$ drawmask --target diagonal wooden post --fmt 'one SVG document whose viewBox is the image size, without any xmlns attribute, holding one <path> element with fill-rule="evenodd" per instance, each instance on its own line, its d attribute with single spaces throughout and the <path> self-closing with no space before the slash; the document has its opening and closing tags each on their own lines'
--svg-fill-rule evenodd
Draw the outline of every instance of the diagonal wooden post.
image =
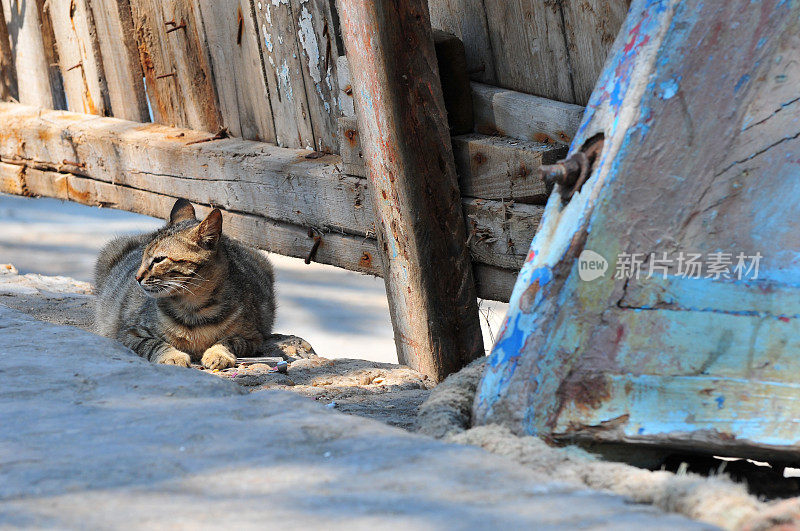
<svg viewBox="0 0 800 531">
<path fill-rule="evenodd" d="M 426 0 L 338 0 L 341 24 L 350 67 L 358 126 L 367 167 L 376 226 L 399 361 L 438 381 L 484 353 L 474 284 L 459 191 Z"/>
</svg>

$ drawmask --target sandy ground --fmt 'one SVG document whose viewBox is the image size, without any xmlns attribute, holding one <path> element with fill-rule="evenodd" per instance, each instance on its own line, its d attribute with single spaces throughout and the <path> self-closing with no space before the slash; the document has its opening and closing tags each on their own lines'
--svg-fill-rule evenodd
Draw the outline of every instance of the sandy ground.
<svg viewBox="0 0 800 531">
<path fill-rule="evenodd" d="M 319 264 L 306 265 L 302 260 L 269 254 L 277 274 L 278 310 L 275 331 L 299 336 L 308 340 L 318 353 L 328 358 L 356 358 L 386 363 L 397 363 L 396 354 L 384 286 L 381 279 Z M 13 263 L 21 274 L 33 273 L 64 276 L 91 282 L 93 264 L 99 249 L 113 236 L 151 230 L 161 225 L 163 221 L 141 215 L 109 209 L 102 209 L 46 198 L 33 199 L 0 194 L 0 263 Z M 492 301 L 480 301 L 485 347 L 489 349 L 508 305 Z"/>
</svg>

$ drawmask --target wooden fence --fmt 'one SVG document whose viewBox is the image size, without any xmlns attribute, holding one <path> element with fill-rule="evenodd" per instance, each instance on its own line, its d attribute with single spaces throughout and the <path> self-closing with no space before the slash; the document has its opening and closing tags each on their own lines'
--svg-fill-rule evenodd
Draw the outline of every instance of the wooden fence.
<svg viewBox="0 0 800 531">
<path fill-rule="evenodd" d="M 313 257 L 316 261 L 375 275 L 382 274 L 366 168 L 363 162 L 347 59 L 334 0 L 169 0 L 0 0 L 0 98 L 12 103 L 0 104 L 0 191 L 55 197 L 164 217 L 175 197 L 184 197 L 205 208 L 222 207 L 232 234 L 262 249 L 307 258 L 317 238 L 323 240 Z M 464 38 L 474 132 L 451 139 L 478 296 L 506 301 L 539 221 L 547 191 L 536 170 L 562 156 L 580 121 L 584 103 L 627 6 L 627 0 L 538 1 L 430 0 L 431 22 Z"/>
</svg>

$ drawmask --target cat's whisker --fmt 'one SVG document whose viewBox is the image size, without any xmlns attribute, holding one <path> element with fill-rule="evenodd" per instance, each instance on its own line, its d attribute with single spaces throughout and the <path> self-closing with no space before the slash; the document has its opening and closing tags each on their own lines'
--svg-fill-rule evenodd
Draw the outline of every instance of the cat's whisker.
<svg viewBox="0 0 800 531">
<path fill-rule="evenodd" d="M 177 289 L 181 289 L 192 295 L 194 295 L 193 291 L 192 291 L 186 286 L 178 282 L 174 281 L 165 281 L 165 286 L 167 286 L 172 287 Z"/>
<path fill-rule="evenodd" d="M 179 276 L 177 277 L 173 277 L 169 280 L 173 280 L 190 283 L 199 287 L 201 286 L 203 281 L 199 282 L 193 282 L 195 279 L 192 277 Z"/>
<path fill-rule="evenodd" d="M 173 280 L 175 279 L 171 280 L 171 281 L 181 285 L 184 286 L 193 286 L 194 288 L 198 288 L 203 287 L 199 284 L 197 284 L 189 281 L 183 280 Z"/>
</svg>

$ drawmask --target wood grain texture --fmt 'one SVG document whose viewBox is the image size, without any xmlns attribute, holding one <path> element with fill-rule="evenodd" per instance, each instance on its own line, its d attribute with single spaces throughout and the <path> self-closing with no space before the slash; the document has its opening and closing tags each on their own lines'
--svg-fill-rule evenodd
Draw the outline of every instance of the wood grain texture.
<svg viewBox="0 0 800 531">
<path fill-rule="evenodd" d="M 275 133 L 267 83 L 262 70 L 259 43 L 259 35 L 250 12 L 251 8 L 249 0 L 198 0 L 197 11 L 203 29 L 204 47 L 209 55 L 213 81 L 218 99 L 222 123 L 232 136 L 267 142 L 275 142 Z"/>
<path fill-rule="evenodd" d="M 338 98 L 339 107 L 343 117 L 355 118 L 355 113 L 349 69 L 346 56 L 342 54 L 337 60 L 337 76 L 339 93 Z"/>
<path fill-rule="evenodd" d="M 63 90 L 54 52 L 52 35 L 49 24 L 43 27 L 42 14 L 40 8 L 41 2 L 33 0 L 3 0 L 3 8 L 10 44 L 10 49 L 18 79 L 18 100 L 23 103 L 50 109 L 55 108 L 65 108 Z"/>
<path fill-rule="evenodd" d="M 259 37 L 263 68 L 268 84 L 277 144 L 282 147 L 314 149 L 315 145 L 313 129 L 302 71 L 303 67 L 300 57 L 297 29 L 289 0 L 260 1 L 252 0 L 252 12 Z"/>
<path fill-rule="evenodd" d="M 487 24 L 486 12 L 484 6 L 484 0 L 429 0 L 429 8 L 432 27 L 454 34 L 464 42 L 468 72 L 473 80 L 491 84 L 496 82 L 496 78 L 492 45 Z"/>
<path fill-rule="evenodd" d="M 341 115 L 337 100 L 338 92 L 337 59 L 345 50 L 339 50 L 335 36 L 335 23 L 331 0 L 291 0 L 291 6 L 297 30 L 297 36 L 307 102 L 317 151 L 328 153 L 338 153 L 339 146 L 337 118 Z"/>
<path fill-rule="evenodd" d="M 131 0 L 130 4 L 136 38 L 154 121 L 163 124 L 206 131 L 217 132 L 223 125 L 216 96 L 210 64 L 205 45 L 205 35 L 197 5 L 190 0 L 175 0 L 165 3 L 154 0 Z"/>
<path fill-rule="evenodd" d="M 47 0 L 44 12 L 52 25 L 67 105 L 70 111 L 107 116 L 111 114 L 109 96 L 92 11 L 86 0 Z"/>
<path fill-rule="evenodd" d="M 200 204 L 221 206 L 231 211 L 255 215 L 274 221 L 315 229 L 321 233 L 335 233 L 374 238 L 374 215 L 366 179 L 340 174 L 340 158 L 332 155 L 314 159 L 305 158 L 309 152 L 238 139 L 227 139 L 210 142 L 196 142 L 210 137 L 207 133 L 167 128 L 153 124 L 146 125 L 113 119 L 100 119 L 88 115 L 58 112 L 40 112 L 29 107 L 9 104 L 0 108 L 0 118 L 7 127 L 0 137 L 0 159 L 40 170 L 67 173 L 131 189 L 184 198 Z M 518 267 L 519 256 L 527 247 L 538 225 L 539 208 L 505 204 L 499 201 L 478 201 L 464 199 L 462 209 L 476 235 L 466 237 L 476 261 L 502 267 Z"/>
<path fill-rule="evenodd" d="M 70 174 L 0 163 L 0 191 L 31 196 L 44 196 L 73 201 L 88 205 L 115 208 L 166 219 L 177 197 L 127 187 Z M 223 210 L 223 230 L 228 234 L 258 248 L 285 255 L 306 258 L 314 242 L 305 227 L 275 221 L 257 216 Z M 380 265 L 375 250 L 375 240 L 333 233 L 324 233 L 322 243 L 315 256 L 315 261 L 373 275 L 380 275 Z M 211 209 L 211 205 L 196 205 L 198 216 L 205 216 Z"/>
<path fill-rule="evenodd" d="M 567 152 L 567 146 L 559 143 L 548 144 L 519 140 L 507 137 L 490 136 L 478 134 L 456 136 L 451 138 L 455 164 L 462 196 L 486 199 L 498 199 L 524 203 L 545 204 L 548 190 L 537 169 L 543 164 L 551 164 L 565 156 Z M 367 173 L 357 127 L 356 120 L 342 116 L 340 123 L 342 170 L 346 174 L 364 177 Z"/>
<path fill-rule="evenodd" d="M 351 77 L 360 137 L 368 172 L 369 187 L 375 213 L 375 222 L 399 360 L 438 381 L 484 353 L 470 259 L 465 245 L 466 233 L 426 0 L 346 0 L 338 3 Z"/>
<path fill-rule="evenodd" d="M 496 84 L 503 87 L 563 102 L 576 102 L 569 67 L 568 53 L 565 40 L 560 0 L 506 0 L 484 2 L 492 46 L 496 76 Z"/>
<path fill-rule="evenodd" d="M 120 209 L 166 219 L 178 195 L 167 195 L 105 182 L 69 173 L 38 169 L 18 163 L 12 164 L 0 162 L 0 192 L 31 197 L 43 196 L 68 200 L 92 206 Z M 258 216 L 225 210 L 223 206 L 223 225 L 225 233 L 260 249 L 298 258 L 306 258 L 314 242 L 306 227 L 271 220 Z M 322 242 L 313 261 L 377 276 L 383 275 L 375 239 L 331 232 L 322 233 Z M 478 295 L 485 299 L 507 301 L 514 283 L 516 271 L 475 263 Z M 211 209 L 210 205 L 195 204 L 199 215 L 206 215 Z"/>
<path fill-rule="evenodd" d="M 10 41 L 7 27 L 2 5 L 0 5 L 0 100 L 5 101 L 14 100 L 18 99 L 18 90 L 16 74 L 16 69 L 14 63 L 14 57 L 11 50 Z"/>
<path fill-rule="evenodd" d="M 538 170 L 541 165 L 553 163 L 566 155 L 568 147 L 557 144 L 547 144 L 518 140 L 507 137 L 501 137 L 473 134 L 452 137 L 453 149 L 462 196 L 489 199 L 499 199 L 523 203 L 545 203 L 548 190 Z"/>
<path fill-rule="evenodd" d="M 127 0 L 89 0 L 102 63 L 111 111 L 111 115 L 121 119 L 142 122 L 150 121 L 143 80 L 143 75 L 133 29 L 130 6 Z"/>
<path fill-rule="evenodd" d="M 473 82 L 472 87 L 474 109 L 475 131 L 483 134 L 507 136 L 514 138 L 544 143 L 557 143 L 568 144 L 577 131 L 582 119 L 584 108 L 580 106 Z"/>
<path fill-rule="evenodd" d="M 562 7 L 566 37 L 575 95 L 574 102 L 581 105 L 586 105 L 616 36 L 626 16 L 631 0 L 575 0 L 562 2 Z"/>
<path fill-rule="evenodd" d="M 464 200 L 464 214 L 467 227 L 469 247 L 473 260 L 508 269 L 519 269 L 524 262 L 530 243 L 538 227 L 545 207 L 538 205 L 515 204 L 471 198 Z"/>
</svg>

